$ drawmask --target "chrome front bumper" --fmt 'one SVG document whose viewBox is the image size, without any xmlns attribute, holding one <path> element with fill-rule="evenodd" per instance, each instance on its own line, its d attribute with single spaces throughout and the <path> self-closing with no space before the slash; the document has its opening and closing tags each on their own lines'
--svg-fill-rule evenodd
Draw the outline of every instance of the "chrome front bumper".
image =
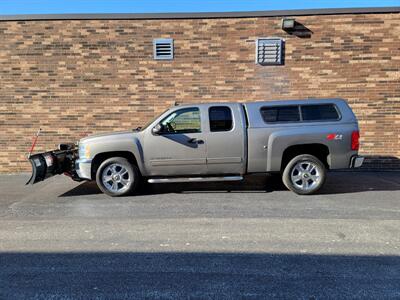
<svg viewBox="0 0 400 300">
<path fill-rule="evenodd" d="M 92 160 L 90 159 L 77 159 L 75 163 L 75 170 L 78 175 L 81 179 L 86 179 L 91 180 L 91 164 Z"/>
<path fill-rule="evenodd" d="M 352 157 L 350 163 L 350 168 L 357 168 L 361 167 L 364 161 L 364 157 L 356 155 Z"/>
</svg>

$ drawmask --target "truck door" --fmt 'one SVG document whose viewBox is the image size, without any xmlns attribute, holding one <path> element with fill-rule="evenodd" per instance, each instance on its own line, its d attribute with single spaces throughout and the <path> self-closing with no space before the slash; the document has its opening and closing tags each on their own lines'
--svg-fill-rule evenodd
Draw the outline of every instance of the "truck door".
<svg viewBox="0 0 400 300">
<path fill-rule="evenodd" d="M 201 115 L 201 110 L 197 107 L 185 107 L 172 112 L 160 121 L 158 125 L 160 131 L 155 133 L 150 130 L 147 132 L 144 140 L 144 151 L 145 165 L 149 175 L 162 176 L 205 174 L 207 173 L 206 154 L 203 128 L 202 127 L 202 118 L 206 117 Z"/>
<path fill-rule="evenodd" d="M 222 105 L 210 105 L 208 108 L 208 131 L 206 136 L 207 150 L 207 162 L 208 174 L 244 174 L 246 165 L 246 154 L 247 144 L 246 127 L 243 108 L 240 104 L 232 104 Z"/>
</svg>

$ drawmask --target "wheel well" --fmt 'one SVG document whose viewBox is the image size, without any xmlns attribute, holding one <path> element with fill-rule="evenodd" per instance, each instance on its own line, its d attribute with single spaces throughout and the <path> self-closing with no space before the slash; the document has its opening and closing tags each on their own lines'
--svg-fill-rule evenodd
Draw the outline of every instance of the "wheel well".
<svg viewBox="0 0 400 300">
<path fill-rule="evenodd" d="M 92 180 L 96 180 L 96 173 L 98 168 L 101 164 L 101 163 L 107 159 L 114 157 L 123 157 L 127 159 L 130 163 L 136 166 L 138 166 L 137 161 L 133 153 L 132 153 L 128 151 L 115 151 L 111 152 L 108 152 L 100 153 L 95 156 L 92 161 L 91 168 L 91 176 Z"/>
<path fill-rule="evenodd" d="M 285 150 L 283 153 L 281 165 L 281 172 L 284 169 L 291 159 L 298 155 L 305 154 L 309 154 L 314 156 L 318 158 L 323 163 L 324 163 L 326 168 L 329 169 L 329 149 L 326 145 L 320 144 L 304 144 L 302 145 L 294 145 L 287 148 Z"/>
</svg>

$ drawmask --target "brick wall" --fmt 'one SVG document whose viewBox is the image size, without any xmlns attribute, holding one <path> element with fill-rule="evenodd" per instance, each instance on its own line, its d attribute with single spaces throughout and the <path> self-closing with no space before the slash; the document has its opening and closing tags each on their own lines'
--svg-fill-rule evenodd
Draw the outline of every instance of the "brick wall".
<svg viewBox="0 0 400 300">
<path fill-rule="evenodd" d="M 33 135 L 40 126 L 44 130 L 36 151 L 51 149 L 59 142 L 76 140 L 91 133 L 133 128 L 142 124 L 174 103 L 217 101 L 244 101 L 317 97 L 340 97 L 348 99 L 360 122 L 362 138 L 360 152 L 380 158 L 391 157 L 394 164 L 400 156 L 400 14 L 384 14 L 305 16 L 295 18 L 313 32 L 311 38 L 301 38 L 287 34 L 280 29 L 280 17 L 179 20 L 128 20 L 2 21 L 0 27 L 0 173 L 26 171 L 31 169 L 25 158 Z M 255 38 L 276 35 L 286 39 L 285 66 L 261 66 L 255 64 Z M 174 37 L 175 57 L 173 61 L 153 61 L 152 39 Z"/>
</svg>

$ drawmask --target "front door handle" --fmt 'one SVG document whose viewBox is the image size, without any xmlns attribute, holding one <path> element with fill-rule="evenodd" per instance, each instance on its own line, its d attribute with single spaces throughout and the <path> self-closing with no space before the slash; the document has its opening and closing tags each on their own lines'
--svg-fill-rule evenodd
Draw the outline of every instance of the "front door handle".
<svg viewBox="0 0 400 300">
<path fill-rule="evenodd" d="M 199 144 L 203 144 L 204 142 L 203 140 L 195 138 L 192 138 L 188 140 L 188 143 L 197 144 L 195 143 Z"/>
</svg>

